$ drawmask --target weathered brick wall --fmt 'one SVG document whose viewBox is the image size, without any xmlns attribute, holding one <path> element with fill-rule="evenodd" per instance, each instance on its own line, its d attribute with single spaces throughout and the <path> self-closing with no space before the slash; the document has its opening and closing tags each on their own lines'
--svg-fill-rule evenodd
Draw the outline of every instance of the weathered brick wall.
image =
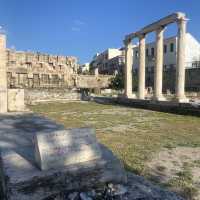
<svg viewBox="0 0 200 200">
<path fill-rule="evenodd" d="M 74 87 L 74 80 L 77 73 L 77 58 L 75 57 L 58 56 L 45 54 L 28 52 L 24 52 L 7 49 L 7 65 L 8 87 L 11 88 L 37 88 L 66 87 Z"/>
</svg>

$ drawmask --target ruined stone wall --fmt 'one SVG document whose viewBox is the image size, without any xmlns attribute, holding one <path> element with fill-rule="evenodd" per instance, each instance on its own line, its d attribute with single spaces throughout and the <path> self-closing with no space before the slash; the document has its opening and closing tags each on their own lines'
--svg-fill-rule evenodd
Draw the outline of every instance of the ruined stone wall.
<svg viewBox="0 0 200 200">
<path fill-rule="evenodd" d="M 49 101 L 58 101 L 75 100 L 81 100 L 81 93 L 77 90 L 73 90 L 65 88 L 28 88 L 24 90 L 25 102 L 27 104 L 33 104 L 38 102 Z"/>
<path fill-rule="evenodd" d="M 6 53 L 7 67 L 8 84 L 8 88 L 48 88 L 69 87 L 73 87 L 75 78 L 77 74 L 77 58 L 73 57 L 59 56 L 44 54 L 39 53 L 27 52 L 18 51 L 7 49 Z"/>
<path fill-rule="evenodd" d="M 111 78 L 114 76 L 108 75 L 97 75 L 99 76 L 91 75 L 81 75 L 77 76 L 76 80 L 76 84 L 77 88 L 108 88 L 110 84 L 111 80 Z"/>
</svg>

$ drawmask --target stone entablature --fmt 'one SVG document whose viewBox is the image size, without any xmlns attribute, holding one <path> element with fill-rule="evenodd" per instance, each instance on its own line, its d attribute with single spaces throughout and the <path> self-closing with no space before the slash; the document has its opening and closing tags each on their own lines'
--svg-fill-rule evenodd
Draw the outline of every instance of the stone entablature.
<svg viewBox="0 0 200 200">
<path fill-rule="evenodd" d="M 70 87 L 74 85 L 74 77 L 77 73 L 77 58 L 70 56 L 63 56 L 51 55 L 39 53 L 28 52 L 18 51 L 7 49 L 6 52 L 6 60 L 8 80 L 8 87 L 13 88 L 27 88 L 50 87 L 61 87 L 65 86 Z"/>
</svg>

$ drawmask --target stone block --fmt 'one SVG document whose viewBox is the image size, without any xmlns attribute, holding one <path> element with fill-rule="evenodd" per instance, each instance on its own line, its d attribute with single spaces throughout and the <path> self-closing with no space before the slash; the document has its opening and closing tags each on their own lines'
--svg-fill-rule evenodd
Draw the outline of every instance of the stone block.
<svg viewBox="0 0 200 200">
<path fill-rule="evenodd" d="M 36 133 L 34 138 L 35 156 L 37 164 L 41 170 L 45 170 L 52 169 L 56 169 L 73 164 L 90 161 L 97 159 L 101 157 L 101 152 L 97 143 L 94 129 L 88 128 L 73 128 L 75 129 L 70 129 L 55 131 L 54 132 L 50 131 L 46 133 L 42 132 Z"/>
<path fill-rule="evenodd" d="M 8 110 L 11 111 L 23 111 L 25 110 L 24 99 L 24 89 L 8 89 Z"/>
<path fill-rule="evenodd" d="M 7 88 L 0 88 L 0 113 L 6 113 L 7 111 L 7 105 L 8 107 L 7 102 L 7 94 L 8 96 L 7 92 Z"/>
</svg>

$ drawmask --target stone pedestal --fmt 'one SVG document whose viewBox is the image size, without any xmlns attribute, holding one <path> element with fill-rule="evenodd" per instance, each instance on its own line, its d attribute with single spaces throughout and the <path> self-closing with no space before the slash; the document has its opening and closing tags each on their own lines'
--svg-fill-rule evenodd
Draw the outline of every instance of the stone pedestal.
<svg viewBox="0 0 200 200">
<path fill-rule="evenodd" d="M 6 113 L 8 110 L 7 90 L 7 78 L 6 61 L 6 36 L 0 34 L 0 113 Z"/>
</svg>

